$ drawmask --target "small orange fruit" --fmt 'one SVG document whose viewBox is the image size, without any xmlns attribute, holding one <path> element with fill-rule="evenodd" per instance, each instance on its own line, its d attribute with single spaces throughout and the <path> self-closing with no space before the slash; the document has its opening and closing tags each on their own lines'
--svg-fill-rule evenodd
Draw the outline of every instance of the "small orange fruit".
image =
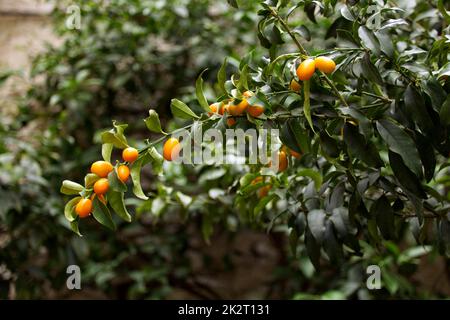
<svg viewBox="0 0 450 320">
<path fill-rule="evenodd" d="M 313 59 L 307 58 L 309 59 L 304 60 L 298 67 L 296 71 L 299 80 L 304 81 L 309 80 L 313 75 L 315 71 L 315 62 Z"/>
<path fill-rule="evenodd" d="M 218 108 L 219 103 L 214 103 L 209 106 L 209 107 L 211 111 L 209 113 L 208 111 L 208 116 L 212 116 L 213 114 L 218 112 L 219 110 L 219 106 Z"/>
<path fill-rule="evenodd" d="M 229 105 L 228 110 L 229 113 L 234 116 L 239 116 L 243 114 L 246 110 L 249 104 L 248 103 L 246 99 L 244 98 L 242 101 L 237 104 L 232 103 L 232 104 Z"/>
<path fill-rule="evenodd" d="M 111 164 L 111 163 L 104 161 L 95 161 L 91 166 L 91 172 L 95 174 L 101 178 L 106 178 L 111 171 L 113 171 L 113 167 Z"/>
<path fill-rule="evenodd" d="M 138 157 L 139 153 L 137 149 L 130 147 L 127 148 L 122 151 L 122 156 L 123 160 L 131 163 L 135 161 Z"/>
<path fill-rule="evenodd" d="M 89 199 L 81 199 L 77 204 L 75 208 L 76 213 L 77 213 L 80 218 L 84 218 L 90 215 L 90 214 L 92 210 L 92 201 Z"/>
<path fill-rule="evenodd" d="M 297 92 L 300 91 L 301 87 L 301 85 L 294 79 L 292 79 L 290 83 L 290 87 L 289 85 L 290 90 Z"/>
<path fill-rule="evenodd" d="M 170 161 L 175 160 L 179 155 L 181 148 L 179 141 L 175 138 L 169 138 L 165 143 L 163 149 L 163 156 L 165 160 Z"/>
<path fill-rule="evenodd" d="M 266 196 L 267 196 L 268 193 L 272 187 L 271 185 L 267 185 L 262 187 L 258 190 L 258 198 L 262 198 Z"/>
<path fill-rule="evenodd" d="M 244 97 L 248 99 L 249 98 L 253 96 L 254 94 L 254 93 L 248 90 L 244 92 L 243 95 Z"/>
<path fill-rule="evenodd" d="M 302 155 L 300 155 L 302 154 L 291 149 L 288 149 L 288 153 L 292 156 L 298 159 L 300 159 Z"/>
<path fill-rule="evenodd" d="M 253 117 L 258 117 L 262 114 L 263 114 L 265 110 L 264 106 L 258 105 L 249 105 L 247 110 L 248 114 L 249 114 Z"/>
<path fill-rule="evenodd" d="M 234 118 L 230 117 L 229 116 L 226 120 L 227 126 L 230 127 L 234 126 L 236 124 L 236 120 Z"/>
<path fill-rule="evenodd" d="M 97 194 L 104 194 L 108 191 L 109 187 L 109 184 L 108 179 L 104 178 L 102 178 L 95 182 L 94 187 L 94 193 Z"/>
<path fill-rule="evenodd" d="M 323 56 L 321 56 L 316 58 L 315 59 L 315 66 L 321 71 L 327 74 L 329 74 L 333 72 L 335 70 L 336 66 L 335 62 L 331 59 L 327 57 Z"/>
<path fill-rule="evenodd" d="M 278 155 L 279 159 L 278 164 L 278 172 L 282 172 L 286 170 L 288 166 L 288 162 L 287 155 L 285 151 L 279 151 Z"/>
<path fill-rule="evenodd" d="M 128 166 L 124 165 L 120 165 L 118 168 L 117 173 L 118 171 L 118 176 L 121 181 L 125 183 L 128 179 L 130 175 L 130 170 Z"/>
<path fill-rule="evenodd" d="M 226 112 L 228 112 L 228 106 L 230 105 L 222 103 L 220 107 L 219 106 L 219 111 L 217 112 L 221 115 L 222 115 Z"/>
</svg>

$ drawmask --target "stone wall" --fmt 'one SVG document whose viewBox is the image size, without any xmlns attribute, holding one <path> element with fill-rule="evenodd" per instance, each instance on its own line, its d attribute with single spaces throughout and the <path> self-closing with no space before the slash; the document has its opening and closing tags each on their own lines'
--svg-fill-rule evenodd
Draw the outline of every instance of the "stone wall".
<svg viewBox="0 0 450 320">
<path fill-rule="evenodd" d="M 46 43 L 57 43 L 57 38 L 52 32 L 50 14 L 52 8 L 48 1 L 38 0 L 0 0 L 0 73 L 11 70 L 19 72 L 19 75 L 13 77 L 8 80 L 5 86 L 0 87 L 0 112 L 14 112 L 14 97 L 21 95 L 27 87 L 28 83 L 27 79 L 32 57 L 44 49 Z"/>
</svg>

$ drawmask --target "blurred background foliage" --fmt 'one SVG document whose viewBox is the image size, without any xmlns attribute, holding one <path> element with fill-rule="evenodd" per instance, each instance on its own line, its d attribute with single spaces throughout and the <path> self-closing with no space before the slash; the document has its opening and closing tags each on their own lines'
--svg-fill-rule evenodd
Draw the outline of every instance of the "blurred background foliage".
<svg viewBox="0 0 450 320">
<path fill-rule="evenodd" d="M 427 248 L 410 246 L 411 238 L 397 244 L 388 242 L 382 252 L 365 243 L 364 256 L 353 258 L 339 267 L 328 265 L 317 273 L 300 245 L 295 256 L 290 253 L 285 229 L 278 227 L 269 234 L 253 225 L 242 225 L 225 190 L 241 173 L 238 166 L 185 168 L 168 164 L 160 183 L 148 172 L 144 172 L 143 188 L 170 203 L 176 185 L 178 202 L 170 205 L 160 199 L 141 205 L 130 200 L 139 219 L 131 224 L 119 224 L 118 232 L 112 233 L 95 223 L 84 223 L 82 239 L 71 232 L 62 215 L 64 202 L 58 190 L 62 179 L 80 180 L 100 153 L 97 135 L 115 119 L 133 125 L 133 138 L 150 138 L 143 121 L 150 107 L 156 109 L 166 127 L 173 126 L 169 109 L 170 99 L 176 97 L 195 104 L 195 78 L 206 68 L 207 95 L 212 96 L 216 73 L 225 57 L 230 57 L 230 68 L 237 68 L 239 59 L 253 49 L 256 56 L 266 54 L 257 37 L 258 1 L 247 1 L 236 10 L 225 1 L 189 0 L 113 0 L 109 1 L 57 1 L 52 15 L 55 31 L 62 40 L 60 45 L 52 46 L 34 59 L 31 72 L 32 86 L 17 103 L 17 112 L 12 116 L 2 115 L 0 122 L 0 298 L 252 298 L 293 298 L 297 299 L 344 298 L 426 298 L 447 296 L 450 289 L 429 282 L 427 265 L 446 276 L 448 263 L 436 254 L 426 255 Z M 327 44 L 322 40 L 332 21 L 322 16 L 316 24 L 301 15 L 294 18 L 309 28 L 312 38 L 309 47 L 321 49 Z M 366 266 L 379 263 L 383 271 L 383 289 L 369 292 L 365 286 Z M 82 271 L 82 291 L 75 293 L 66 290 L 66 266 L 78 264 Z M 81 8 L 81 30 L 70 30 L 65 26 L 67 6 L 75 3 Z M 191 201 L 183 192 L 197 195 L 187 210 L 182 201 Z M 212 221 L 220 223 L 212 231 Z M 202 239 L 211 236 L 208 244 Z"/>
</svg>

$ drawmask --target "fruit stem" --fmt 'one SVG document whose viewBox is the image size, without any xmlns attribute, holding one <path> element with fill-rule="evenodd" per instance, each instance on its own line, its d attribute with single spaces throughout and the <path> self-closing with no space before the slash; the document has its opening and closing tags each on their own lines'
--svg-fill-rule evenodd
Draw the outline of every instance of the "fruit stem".
<svg viewBox="0 0 450 320">
<path fill-rule="evenodd" d="M 280 23 L 292 39 L 296 45 L 303 56 L 308 57 L 310 56 L 306 49 L 303 46 L 297 38 L 293 33 L 285 20 L 279 16 L 275 9 L 271 8 L 270 9 L 272 16 L 276 18 Z M 342 103 L 344 106 L 348 107 L 348 105 L 344 98 L 334 84 L 328 77 L 327 75 L 322 72 L 321 73 L 327 83 L 331 88 L 332 90 Z"/>
</svg>

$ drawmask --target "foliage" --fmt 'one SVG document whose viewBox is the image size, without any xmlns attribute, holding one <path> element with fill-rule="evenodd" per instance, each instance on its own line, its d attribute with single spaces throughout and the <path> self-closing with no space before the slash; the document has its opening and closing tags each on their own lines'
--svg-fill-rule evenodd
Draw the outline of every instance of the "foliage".
<svg viewBox="0 0 450 320">
<path fill-rule="evenodd" d="M 61 270 L 73 262 L 82 265 L 88 286 L 108 292 L 110 296 L 136 298 L 167 298 L 173 285 L 182 283 L 191 273 L 185 254 L 193 224 L 210 244 L 218 230 L 238 231 L 248 227 L 285 236 L 281 252 L 290 247 L 288 257 L 273 276 L 273 287 L 283 286 L 283 297 L 301 299 L 430 297 L 429 293 L 411 284 L 411 277 L 418 269 L 421 256 L 449 256 L 449 201 L 448 156 L 450 151 L 448 113 L 448 13 L 427 3 L 348 1 L 271 1 L 257 2 L 229 1 L 236 9 L 215 1 L 115 1 L 107 5 L 94 1 L 81 1 L 84 29 L 71 32 L 64 27 L 64 11 L 54 11 L 61 32 L 66 38 L 61 48 L 53 48 L 36 60 L 33 76 L 45 76 L 45 82 L 34 86 L 23 103 L 19 121 L 30 126 L 36 117 L 44 129 L 44 147 L 21 141 L 17 126 L 0 131 L 9 145 L 0 149 L 8 180 L 1 180 L 2 198 L 22 199 L 1 212 L 0 223 L 7 236 L 15 235 L 0 254 L 8 269 L 30 276 L 16 278 L 19 297 L 38 297 L 42 287 L 63 288 L 65 275 Z M 179 165 L 161 160 L 161 144 L 172 133 L 186 126 L 193 131 L 210 127 L 225 129 L 228 115 L 207 117 L 209 102 L 240 102 L 246 89 L 256 93 L 248 102 L 265 105 L 265 114 L 257 119 L 247 115 L 237 118 L 236 128 L 280 128 L 282 145 L 301 154 L 301 158 L 289 157 L 289 169 L 253 184 L 264 165 Z M 92 195 L 91 183 L 82 179 L 90 163 L 101 158 L 120 159 L 119 151 L 129 145 L 139 148 L 140 156 L 131 166 L 132 181 L 123 185 L 113 172 L 109 177 L 111 189 L 106 207 L 97 201 L 92 218 L 79 220 L 70 204 L 65 213 L 57 193 L 63 178 L 81 182 L 82 186 L 65 183 L 66 200 Z M 291 91 L 289 85 L 301 60 L 321 55 L 332 57 L 338 67 L 330 76 L 318 71 L 309 81 L 301 82 L 301 92 Z M 364 285 L 365 268 L 373 263 L 382 267 L 383 290 L 369 291 Z M 266 196 L 258 197 L 259 189 L 266 184 L 272 186 Z M 58 225 L 69 226 L 85 235 L 81 238 Z M 109 130 L 103 130 L 112 119 L 121 119 Z M 32 199 L 26 198 L 29 186 L 35 188 Z M 92 139 L 102 143 L 102 149 L 91 146 Z M 117 231 L 97 229 L 97 222 Z M 27 283 L 39 284 L 30 292 Z M 253 41 L 257 38 L 261 46 L 254 48 Z M 42 256 L 47 264 L 34 261 Z M 224 56 L 231 56 L 220 66 Z"/>
</svg>

